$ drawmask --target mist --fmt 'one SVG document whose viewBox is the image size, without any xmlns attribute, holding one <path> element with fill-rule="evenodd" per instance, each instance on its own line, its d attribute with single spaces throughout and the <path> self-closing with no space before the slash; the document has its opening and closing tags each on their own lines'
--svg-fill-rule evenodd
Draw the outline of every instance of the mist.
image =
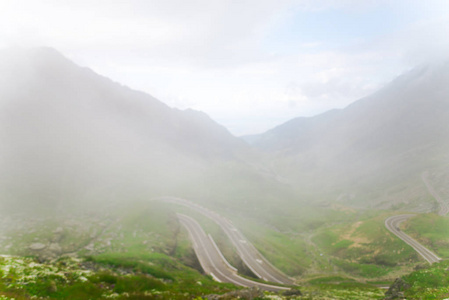
<svg viewBox="0 0 449 300">
<path fill-rule="evenodd" d="M 186 185 L 202 174 L 204 160 L 226 157 L 232 158 L 232 153 L 223 146 L 214 144 L 214 138 L 206 141 L 204 136 L 217 133 L 225 135 L 225 139 L 235 139 L 224 129 L 200 113 L 189 111 L 184 112 L 172 109 L 148 95 L 131 90 L 96 74 L 92 71 L 75 65 L 54 50 L 47 48 L 31 49 L 10 49 L 2 52 L 1 75 L 1 131 L 2 201 L 5 205 L 32 211 L 59 208 L 72 204 L 80 206 L 145 197 L 149 197 Z M 209 122 L 218 128 L 200 128 Z M 232 140 L 238 148 L 244 143 Z"/>
<path fill-rule="evenodd" d="M 449 237 L 449 107 L 448 4 L 444 1 L 327 1 L 217 1 L 213 2 L 151 1 L 79 1 L 75 3 L 19 1 L 0 2 L 0 275 L 0 299 L 94 299 L 348 299 L 446 298 Z"/>
</svg>

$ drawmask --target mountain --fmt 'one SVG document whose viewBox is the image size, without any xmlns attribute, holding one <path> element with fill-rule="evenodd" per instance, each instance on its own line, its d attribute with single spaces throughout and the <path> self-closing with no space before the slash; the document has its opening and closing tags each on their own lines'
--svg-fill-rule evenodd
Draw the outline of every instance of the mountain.
<svg viewBox="0 0 449 300">
<path fill-rule="evenodd" d="M 431 64 L 414 69 L 404 74 L 379 91 L 340 110 L 333 110 L 317 116 L 308 118 L 295 118 L 258 136 L 251 136 L 247 141 L 255 147 L 275 155 L 279 173 L 300 185 L 302 181 L 321 186 L 327 185 L 336 186 L 343 184 L 349 186 L 361 183 L 371 185 L 381 182 L 388 185 L 389 181 L 412 176 L 417 177 L 425 170 L 449 162 L 449 85 L 449 62 Z"/>
<path fill-rule="evenodd" d="M 169 107 L 148 94 L 132 90 L 97 74 L 89 69 L 78 66 L 53 49 L 47 48 L 31 49 L 11 49 L 0 51 L 0 198 L 6 206 L 13 204 L 19 207 L 25 207 L 32 203 L 42 206 L 52 205 L 75 201 L 87 203 L 101 199 L 140 197 L 173 191 L 180 187 L 188 186 L 198 179 L 209 165 L 215 162 L 237 161 L 244 158 L 249 147 L 203 113 L 192 110 L 180 110 Z"/>
</svg>

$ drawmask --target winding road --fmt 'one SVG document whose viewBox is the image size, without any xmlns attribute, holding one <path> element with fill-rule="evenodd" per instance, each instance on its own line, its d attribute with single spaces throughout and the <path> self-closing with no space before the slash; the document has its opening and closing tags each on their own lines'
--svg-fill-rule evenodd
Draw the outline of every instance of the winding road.
<svg viewBox="0 0 449 300">
<path fill-rule="evenodd" d="M 236 249 L 243 262 L 256 276 L 265 281 L 285 285 L 294 285 L 294 280 L 287 276 L 271 264 L 246 238 L 232 223 L 232 222 L 213 211 L 185 199 L 173 197 L 163 197 L 155 199 L 188 207 L 202 214 L 217 223 L 226 234 Z M 187 229 L 192 240 L 195 252 L 203 269 L 206 274 L 210 274 L 215 280 L 222 282 L 226 282 L 246 287 L 252 287 L 256 286 L 262 289 L 273 291 L 288 290 L 289 288 L 253 281 L 238 275 L 237 270 L 228 263 L 213 240 L 211 236 L 207 236 L 201 226 L 192 218 L 181 214 L 177 214 L 178 218 L 183 226 Z M 442 260 L 437 255 L 400 230 L 398 225 L 417 214 L 403 214 L 390 217 L 385 220 L 385 225 L 387 229 L 410 246 L 428 262 L 432 264 Z M 449 210 L 449 205 L 438 196 L 423 174 L 422 178 L 430 192 L 437 200 L 440 205 L 439 215 L 445 215 Z"/>
<path fill-rule="evenodd" d="M 222 282 L 233 283 L 233 284 L 245 287 L 257 287 L 261 289 L 272 291 L 283 291 L 290 290 L 290 288 L 286 287 L 272 285 L 254 281 L 248 279 L 240 276 L 237 274 L 237 270 L 230 265 L 225 259 L 216 245 L 211 236 L 206 234 L 200 225 L 192 218 L 188 216 L 180 214 L 176 214 L 181 223 L 188 231 L 194 247 L 194 250 L 205 273 L 210 275 L 217 281 Z"/>
<path fill-rule="evenodd" d="M 406 220 L 416 215 L 417 214 L 403 214 L 390 217 L 385 220 L 385 225 L 387 229 L 409 245 L 428 262 L 431 264 L 440 262 L 442 259 L 440 258 L 434 253 L 427 248 L 422 245 L 405 233 L 399 229 L 399 225 Z M 436 200 L 439 205 L 438 215 L 443 216 L 447 215 L 449 211 L 449 203 L 441 198 L 441 196 L 437 193 L 435 189 L 430 183 L 428 179 L 428 171 L 422 173 L 421 178 L 425 185 L 428 191 Z"/>
<path fill-rule="evenodd" d="M 439 262 L 441 259 L 434 253 L 422 245 L 405 233 L 399 229 L 399 225 L 406 220 L 416 215 L 414 214 L 404 214 L 402 215 L 398 215 L 390 217 L 385 220 L 385 225 L 387 229 L 409 245 L 419 254 L 427 261 L 431 264 Z"/>
<path fill-rule="evenodd" d="M 174 197 L 163 197 L 157 199 L 167 202 L 175 203 L 181 205 L 186 206 L 204 215 L 212 220 L 219 225 L 229 238 L 231 242 L 235 247 L 242 260 L 245 264 L 256 276 L 265 281 L 270 282 L 287 285 L 292 285 L 295 281 L 283 273 L 271 264 L 248 240 L 229 220 L 210 210 L 188 200 Z"/>
</svg>

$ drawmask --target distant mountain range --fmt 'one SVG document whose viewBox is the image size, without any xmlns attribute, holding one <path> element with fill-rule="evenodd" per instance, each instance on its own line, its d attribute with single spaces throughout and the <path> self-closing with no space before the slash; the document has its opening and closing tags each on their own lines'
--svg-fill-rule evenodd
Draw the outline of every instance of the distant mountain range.
<svg viewBox="0 0 449 300">
<path fill-rule="evenodd" d="M 203 113 L 189 109 L 183 111 L 171 108 L 149 95 L 128 88 L 99 75 L 87 68 L 79 67 L 51 48 L 32 49 L 10 49 L 0 52 L 0 194 L 2 199 L 23 204 L 32 199 L 39 203 L 62 203 L 67 198 L 84 199 L 88 202 L 98 198 L 135 197 L 159 192 L 164 193 L 180 185 L 187 185 L 212 162 L 238 159 L 249 147 Z"/>
<path fill-rule="evenodd" d="M 118 84 L 86 68 L 79 67 L 53 49 L 39 48 L 35 49 L 8 49 L 0 52 L 0 203 L 17 207 L 47 206 L 60 207 L 71 202 L 86 203 L 155 196 L 164 194 L 183 195 L 187 190 L 199 194 L 227 197 L 228 191 L 236 203 L 260 195 L 279 195 L 280 191 L 308 189 L 310 193 L 350 189 L 359 185 L 375 189 L 419 177 L 424 170 L 449 163 L 449 63 L 441 63 L 417 68 L 401 76 L 376 93 L 353 103 L 344 109 L 330 111 L 311 118 L 297 118 L 259 135 L 237 138 L 202 112 L 171 108 L 149 95 Z"/>
<path fill-rule="evenodd" d="M 348 185 L 365 180 L 387 181 L 408 176 L 418 176 L 424 170 L 449 161 L 449 62 L 417 67 L 404 74 L 379 91 L 340 110 L 333 110 L 317 116 L 308 118 L 295 118 L 260 135 L 244 137 L 248 143 L 275 156 L 279 170 L 285 176 L 303 180 L 313 172 L 315 183 L 322 184 L 322 179 L 339 184 L 344 182 Z"/>
</svg>

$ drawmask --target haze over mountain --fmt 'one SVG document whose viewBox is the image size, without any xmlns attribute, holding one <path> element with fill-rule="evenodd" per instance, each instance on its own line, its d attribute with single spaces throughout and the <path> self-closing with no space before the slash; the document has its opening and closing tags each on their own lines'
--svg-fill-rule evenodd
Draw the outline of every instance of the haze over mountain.
<svg viewBox="0 0 449 300">
<path fill-rule="evenodd" d="M 0 193 L 4 203 L 15 203 L 20 207 L 35 203 L 41 205 L 63 203 L 69 199 L 81 202 L 103 199 L 138 197 L 165 191 L 189 184 L 202 174 L 205 167 L 216 161 L 237 160 L 247 149 L 246 144 L 233 136 L 223 127 L 212 120 L 203 112 L 173 109 L 149 95 L 132 90 L 97 74 L 86 68 L 79 67 L 51 48 L 11 49 L 0 52 Z"/>
<path fill-rule="evenodd" d="M 89 203 L 164 195 L 185 195 L 192 191 L 196 195 L 213 196 L 214 202 L 221 195 L 221 201 L 259 203 L 281 198 L 280 191 L 289 193 L 291 186 L 298 191 L 306 190 L 312 195 L 327 190 L 349 190 L 359 185 L 376 189 L 386 186 L 391 186 L 405 178 L 418 178 L 422 172 L 434 166 L 448 161 L 449 121 L 449 63 L 444 63 L 424 66 L 406 73 L 373 95 L 360 100 L 341 110 L 333 110 L 315 117 L 294 119 L 263 134 L 246 138 L 253 146 L 266 154 L 260 155 L 205 114 L 197 111 L 173 109 L 147 94 L 132 90 L 73 63 L 51 48 L 5 50 L 0 53 L 0 193 L 5 206 L 30 207 L 34 204 L 44 207 L 60 207 L 67 203 Z"/>
<path fill-rule="evenodd" d="M 339 184 L 355 185 L 359 182 L 385 182 L 405 177 L 417 176 L 427 168 L 449 161 L 449 85 L 449 61 L 416 68 L 404 74 L 376 93 L 358 101 L 341 110 L 332 110 L 318 116 L 307 118 L 296 118 L 260 135 L 244 137 L 248 142 L 257 148 L 275 155 L 278 172 L 300 185 L 302 181 L 322 186 L 328 184 L 335 186 Z"/>
</svg>

